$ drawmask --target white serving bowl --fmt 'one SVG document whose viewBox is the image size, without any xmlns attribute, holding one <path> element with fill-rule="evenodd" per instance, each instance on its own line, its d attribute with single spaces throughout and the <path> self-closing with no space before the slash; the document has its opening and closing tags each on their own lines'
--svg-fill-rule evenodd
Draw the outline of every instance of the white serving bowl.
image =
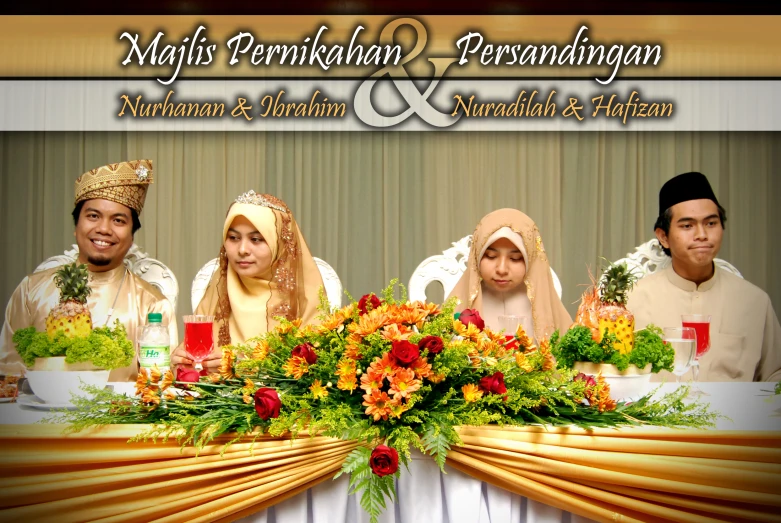
<svg viewBox="0 0 781 523">
<path fill-rule="evenodd" d="M 108 382 L 110 370 L 96 369 L 89 364 L 82 364 L 70 365 L 64 362 L 64 357 L 36 359 L 35 370 L 27 370 L 25 375 L 35 396 L 47 403 L 60 404 L 71 402 L 72 395 L 83 396 L 88 396 L 87 392 L 81 389 L 82 383 L 88 385 L 104 388 Z"/>
<path fill-rule="evenodd" d="M 614 400 L 623 401 L 630 401 L 637 400 L 652 390 L 651 379 L 651 364 L 649 364 L 643 369 L 639 369 L 635 365 L 631 365 L 624 371 L 619 371 L 615 365 L 609 364 L 597 364 L 589 362 L 575 362 L 573 368 L 578 371 L 596 377 L 600 373 L 604 376 L 605 380 L 610 386 L 610 395 Z"/>
</svg>

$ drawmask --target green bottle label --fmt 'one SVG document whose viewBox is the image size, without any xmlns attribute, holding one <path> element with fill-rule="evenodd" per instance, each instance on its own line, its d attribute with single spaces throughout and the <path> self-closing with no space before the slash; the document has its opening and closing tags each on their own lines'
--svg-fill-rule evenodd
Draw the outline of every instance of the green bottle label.
<svg viewBox="0 0 781 523">
<path fill-rule="evenodd" d="M 151 368 L 156 364 L 162 370 L 165 368 L 170 368 L 170 348 L 167 346 L 143 346 L 139 348 L 139 361 L 141 368 Z"/>
</svg>

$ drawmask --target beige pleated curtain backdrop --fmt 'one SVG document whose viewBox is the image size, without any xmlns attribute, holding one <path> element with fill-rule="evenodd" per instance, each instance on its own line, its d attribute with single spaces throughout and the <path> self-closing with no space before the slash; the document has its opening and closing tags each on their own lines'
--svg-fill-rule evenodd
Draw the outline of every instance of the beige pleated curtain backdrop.
<svg viewBox="0 0 781 523">
<path fill-rule="evenodd" d="M 531 216 L 539 226 L 554 269 L 561 278 L 564 302 L 573 316 L 590 268 L 598 267 L 601 258 L 617 259 L 652 237 L 660 185 L 675 174 L 691 170 L 704 171 L 728 214 L 727 230 L 720 256 L 737 266 L 746 278 L 769 293 L 777 311 L 781 308 L 781 238 L 779 234 L 781 190 L 781 133 L 544 133 L 376 132 L 354 133 L 199 133 L 38 133 L 0 133 L 0 237 L 2 241 L 0 295 L 4 305 L 21 278 L 45 258 L 62 252 L 73 243 L 73 180 L 84 171 L 106 163 L 139 158 L 153 159 L 156 178 L 147 198 L 135 243 L 173 269 L 180 283 L 179 316 L 190 312 L 189 286 L 199 268 L 218 253 L 222 225 L 228 204 L 248 188 L 277 195 L 290 205 L 314 255 L 330 262 L 353 297 L 382 289 L 394 276 L 406 283 L 418 263 L 471 232 L 481 216 L 500 207 L 516 207 Z M 442 289 L 432 289 L 429 296 L 441 301 Z"/>
</svg>

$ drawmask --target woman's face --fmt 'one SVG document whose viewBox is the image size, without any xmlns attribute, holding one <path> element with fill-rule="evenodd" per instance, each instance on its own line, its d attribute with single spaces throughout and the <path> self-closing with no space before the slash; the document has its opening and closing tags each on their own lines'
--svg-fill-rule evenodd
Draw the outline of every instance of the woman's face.
<svg viewBox="0 0 781 523">
<path fill-rule="evenodd" d="M 526 265 L 522 253 L 514 243 L 506 238 L 500 238 L 490 245 L 486 250 L 480 262 L 480 274 L 485 285 L 496 292 L 508 292 L 516 289 L 523 283 L 526 272 Z"/>
<path fill-rule="evenodd" d="M 232 269 L 241 276 L 256 278 L 261 277 L 268 272 L 272 264 L 272 257 L 270 248 L 261 234 L 251 222 L 244 216 L 237 216 L 232 222 L 228 230 L 224 245 L 229 263 Z"/>
</svg>

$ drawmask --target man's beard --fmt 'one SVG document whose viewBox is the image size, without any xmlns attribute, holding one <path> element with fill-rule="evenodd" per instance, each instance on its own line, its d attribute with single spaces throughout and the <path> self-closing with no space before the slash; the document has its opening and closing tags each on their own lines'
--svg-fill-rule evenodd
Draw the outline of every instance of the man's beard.
<svg viewBox="0 0 781 523">
<path fill-rule="evenodd" d="M 94 266 L 99 267 L 106 266 L 111 264 L 113 260 L 112 258 L 102 257 L 94 257 L 88 256 L 87 262 Z"/>
</svg>

